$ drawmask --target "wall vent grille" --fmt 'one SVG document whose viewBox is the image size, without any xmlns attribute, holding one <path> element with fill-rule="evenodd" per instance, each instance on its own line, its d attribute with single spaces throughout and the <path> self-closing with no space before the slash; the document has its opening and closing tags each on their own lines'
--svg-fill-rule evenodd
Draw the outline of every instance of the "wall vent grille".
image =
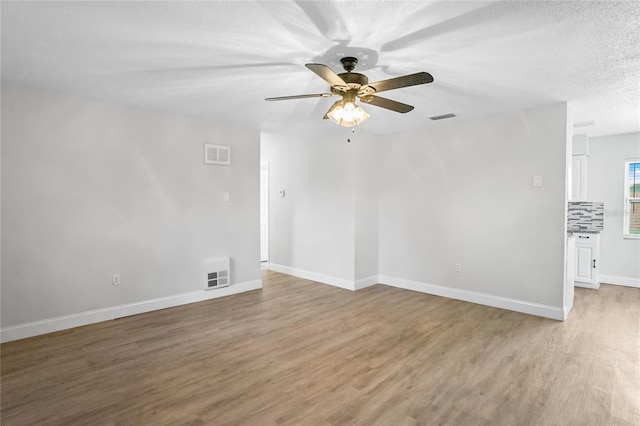
<svg viewBox="0 0 640 426">
<path fill-rule="evenodd" d="M 575 123 L 573 125 L 574 128 L 587 127 L 594 126 L 595 124 L 594 120 L 590 120 L 588 121 L 577 122 Z"/>
<path fill-rule="evenodd" d="M 230 165 L 230 147 L 210 144 L 204 144 L 204 164 L 225 165 Z"/>
<path fill-rule="evenodd" d="M 451 118 L 456 117 L 456 115 L 452 113 L 447 113 L 449 114 L 438 115 L 440 116 L 433 116 L 429 118 L 432 120 L 439 120 Z"/>
<path fill-rule="evenodd" d="M 230 261 L 229 257 L 225 257 L 216 259 L 208 260 L 204 261 L 205 271 L 205 279 L 206 285 L 205 289 L 207 290 L 226 287 L 230 284 Z"/>
</svg>

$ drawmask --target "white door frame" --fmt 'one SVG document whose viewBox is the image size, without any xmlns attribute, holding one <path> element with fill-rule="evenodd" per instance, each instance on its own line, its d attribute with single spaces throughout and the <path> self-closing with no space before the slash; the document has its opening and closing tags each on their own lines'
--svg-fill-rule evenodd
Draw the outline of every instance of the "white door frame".
<svg viewBox="0 0 640 426">
<path fill-rule="evenodd" d="M 268 262 L 269 258 L 269 162 L 265 163 L 261 163 L 260 168 L 260 262 Z"/>
</svg>

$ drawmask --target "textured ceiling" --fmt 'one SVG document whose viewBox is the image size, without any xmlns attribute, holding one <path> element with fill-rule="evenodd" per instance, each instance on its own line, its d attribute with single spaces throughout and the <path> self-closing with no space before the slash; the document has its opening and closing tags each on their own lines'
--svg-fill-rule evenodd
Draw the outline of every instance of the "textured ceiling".
<svg viewBox="0 0 640 426">
<path fill-rule="evenodd" d="M 640 2 L 480 2 L 402 2 L 398 1 L 318 2 L 13 2 L 1 1 L 2 80 L 99 99 L 212 118 L 267 129 L 293 121 L 322 126 L 334 125 L 320 119 L 335 99 L 307 99 L 265 103 L 264 97 L 326 92 L 327 84 L 303 66 L 309 62 L 323 63 L 340 73 L 339 57 L 355 56 L 361 59 L 356 71 L 367 74 L 370 82 L 425 70 L 436 78 L 432 84 L 385 92 L 385 97 L 414 105 L 416 110 L 404 115 L 365 105 L 373 117 L 361 127 L 376 134 L 433 125 L 427 117 L 452 112 L 464 119 L 563 101 L 571 102 L 574 121 L 595 120 L 595 126 L 581 129 L 591 136 L 640 131 Z"/>
</svg>

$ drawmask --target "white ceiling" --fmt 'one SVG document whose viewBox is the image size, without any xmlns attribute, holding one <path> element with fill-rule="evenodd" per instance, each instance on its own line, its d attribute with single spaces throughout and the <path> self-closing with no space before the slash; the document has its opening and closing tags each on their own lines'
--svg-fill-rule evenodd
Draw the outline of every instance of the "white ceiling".
<svg viewBox="0 0 640 426">
<path fill-rule="evenodd" d="M 393 1 L 321 2 L 310 1 L 288 2 L 1 2 L 1 71 L 3 80 L 109 101 L 207 117 L 267 129 L 293 121 L 334 127 L 322 117 L 335 98 L 264 102 L 265 97 L 327 92 L 328 84 L 303 66 L 309 62 L 323 63 L 340 73 L 339 57 L 356 56 L 361 60 L 356 70 L 368 75 L 370 82 L 425 70 L 434 76 L 434 83 L 385 92 L 384 96 L 417 107 L 406 115 L 364 105 L 373 117 L 361 126 L 371 133 L 385 133 L 433 125 L 427 117 L 452 112 L 463 119 L 569 100 L 576 121 L 595 120 L 595 126 L 582 129 L 592 136 L 640 131 L 640 2 L 509 2 Z"/>
</svg>

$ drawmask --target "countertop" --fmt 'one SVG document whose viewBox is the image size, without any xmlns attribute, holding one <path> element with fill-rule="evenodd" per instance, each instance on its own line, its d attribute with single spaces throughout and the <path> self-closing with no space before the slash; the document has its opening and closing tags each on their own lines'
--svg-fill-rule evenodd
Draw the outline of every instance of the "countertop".
<svg viewBox="0 0 640 426">
<path fill-rule="evenodd" d="M 600 230 L 596 231 L 592 230 L 569 230 L 568 229 L 567 234 L 571 235 L 572 234 L 597 234 L 601 232 Z"/>
</svg>

